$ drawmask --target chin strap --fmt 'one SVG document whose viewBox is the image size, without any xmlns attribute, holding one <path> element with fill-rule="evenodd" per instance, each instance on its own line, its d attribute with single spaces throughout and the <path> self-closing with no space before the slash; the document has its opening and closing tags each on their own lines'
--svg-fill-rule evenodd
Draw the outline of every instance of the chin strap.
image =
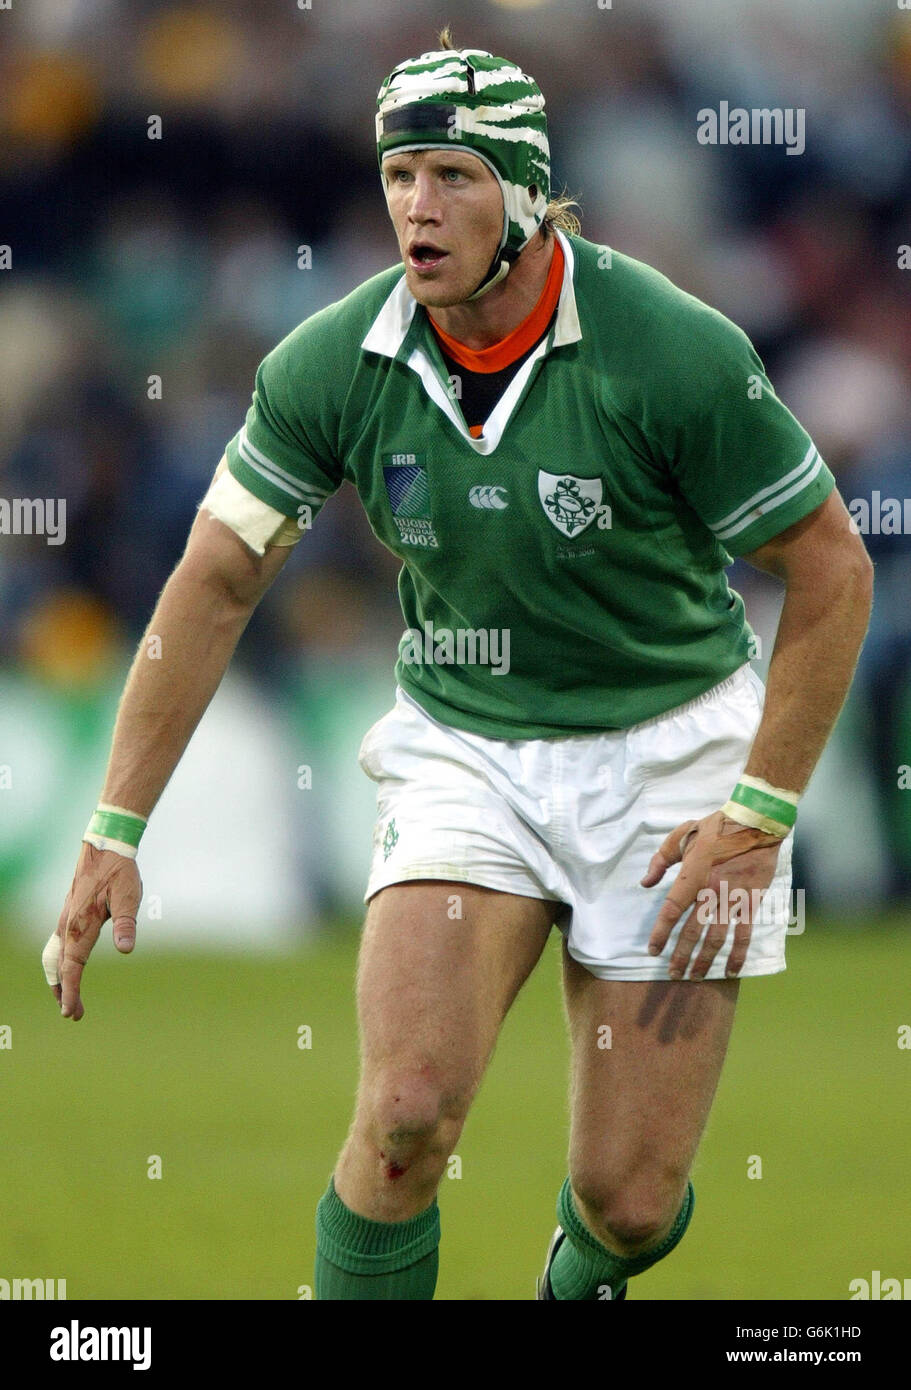
<svg viewBox="0 0 911 1390">
<path fill-rule="evenodd" d="M 466 302 L 472 302 L 483 296 L 496 285 L 502 282 L 509 272 L 511 266 L 521 253 L 502 249 L 496 255 L 487 274 L 473 294 L 467 297 Z"/>
<path fill-rule="evenodd" d="M 502 281 L 508 273 L 510 268 L 510 263 L 506 261 L 501 261 L 498 268 L 494 274 L 485 279 L 474 293 L 467 297 L 466 302 L 472 302 L 477 300 L 483 296 L 496 285 Z"/>
</svg>

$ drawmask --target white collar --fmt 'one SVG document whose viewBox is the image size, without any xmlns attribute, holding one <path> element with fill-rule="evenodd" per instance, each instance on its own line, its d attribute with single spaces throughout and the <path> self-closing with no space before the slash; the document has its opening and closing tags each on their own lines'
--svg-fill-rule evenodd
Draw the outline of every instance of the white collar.
<svg viewBox="0 0 911 1390">
<path fill-rule="evenodd" d="M 398 355 L 412 322 L 418 304 L 407 288 L 404 272 L 385 302 L 361 344 L 363 349 L 393 358 Z M 564 254 L 563 282 L 558 305 L 552 347 L 563 346 L 580 340 L 582 336 L 575 299 L 573 279 L 574 257 L 570 243 L 560 230 L 555 230 Z"/>
</svg>

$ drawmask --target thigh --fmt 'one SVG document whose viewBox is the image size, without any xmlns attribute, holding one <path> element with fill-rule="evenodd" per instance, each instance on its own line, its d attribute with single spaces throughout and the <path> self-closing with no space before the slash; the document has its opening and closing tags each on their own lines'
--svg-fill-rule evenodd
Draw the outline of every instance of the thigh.
<svg viewBox="0 0 911 1390">
<path fill-rule="evenodd" d="M 505 1014 L 539 958 L 559 906 L 555 903 L 458 882 L 415 881 L 387 887 L 371 898 L 360 951 L 357 994 L 364 1081 L 378 1070 L 422 1068 L 461 1090 L 473 1091 L 479 1082 Z"/>
<path fill-rule="evenodd" d="M 481 1079 L 505 1014 L 541 954 L 555 910 L 551 903 L 457 882 L 435 880 L 410 882 L 385 888 L 371 899 L 360 955 L 357 988 L 362 1064 L 356 1111 L 349 1136 L 335 1170 L 336 1192 L 351 1209 L 377 1221 L 401 1221 L 427 1209 Z"/>
<path fill-rule="evenodd" d="M 688 1174 L 714 1098 L 731 1031 L 739 981 L 610 981 L 597 978 L 564 952 L 564 990 L 573 1046 L 571 1167 L 592 1176 L 600 1172 L 602 1181 L 622 1182 L 645 1170 L 670 1177 Z"/>
</svg>

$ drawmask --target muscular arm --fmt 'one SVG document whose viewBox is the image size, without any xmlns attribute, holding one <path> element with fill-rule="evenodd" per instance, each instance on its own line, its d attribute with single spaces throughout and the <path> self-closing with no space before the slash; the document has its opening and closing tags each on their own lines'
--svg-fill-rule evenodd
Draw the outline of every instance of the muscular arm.
<svg viewBox="0 0 911 1390">
<path fill-rule="evenodd" d="M 270 547 L 260 558 L 226 526 L 202 509 L 195 520 L 184 555 L 163 590 L 131 668 L 118 711 L 110 759 L 101 800 L 149 817 L 217 688 L 252 613 L 290 553 L 290 547 Z"/>
<path fill-rule="evenodd" d="M 185 553 L 164 588 L 133 663 L 120 703 L 102 800 L 148 818 L 220 682 L 248 620 L 290 553 L 290 545 L 269 546 L 260 557 L 229 528 L 202 508 L 191 530 Z M 135 860 L 83 842 L 72 883 L 55 932 L 41 956 L 48 981 L 64 1016 L 79 1020 L 84 1013 L 80 990 L 83 969 L 105 921 L 112 917 L 115 946 L 125 954 L 133 949 L 142 887 Z"/>
<path fill-rule="evenodd" d="M 745 557 L 752 565 L 785 581 L 786 594 L 768 675 L 764 713 L 744 771 L 776 786 L 799 793 L 804 790 L 832 731 L 847 694 L 868 625 L 872 601 L 873 567 L 860 536 L 852 530 L 848 513 L 838 492 L 832 492 L 827 500 L 810 515 Z"/>
<path fill-rule="evenodd" d="M 786 595 L 768 675 L 764 712 L 744 771 L 784 790 L 802 793 L 831 733 L 848 691 L 869 620 L 872 597 L 872 564 L 840 498 L 835 491 L 814 512 L 747 556 L 748 562 L 784 580 Z M 750 892 L 767 889 L 774 876 L 780 841 L 730 820 L 720 810 L 698 822 L 687 821 L 670 834 L 655 855 L 641 884 L 654 887 L 673 863 L 684 862 L 657 918 L 648 949 L 657 956 L 664 949 L 674 925 L 707 887 L 717 894 L 721 881 Z M 691 968 L 690 961 L 704 930 L 696 910 L 690 910 L 669 963 L 669 978 L 703 979 L 727 937 L 729 924 L 736 928 L 725 973 L 736 977 L 746 958 L 751 929 L 749 912 L 736 923 L 712 920 Z"/>
</svg>

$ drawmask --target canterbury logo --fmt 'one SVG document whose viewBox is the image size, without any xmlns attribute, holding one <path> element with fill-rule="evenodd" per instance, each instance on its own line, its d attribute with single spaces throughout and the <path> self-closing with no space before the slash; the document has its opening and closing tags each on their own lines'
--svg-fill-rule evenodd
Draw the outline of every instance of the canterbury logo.
<svg viewBox="0 0 911 1390">
<path fill-rule="evenodd" d="M 508 493 L 505 487 L 497 485 L 478 485 L 471 488 L 468 495 L 471 505 L 480 509 L 489 509 L 502 510 L 508 506 Z"/>
</svg>

